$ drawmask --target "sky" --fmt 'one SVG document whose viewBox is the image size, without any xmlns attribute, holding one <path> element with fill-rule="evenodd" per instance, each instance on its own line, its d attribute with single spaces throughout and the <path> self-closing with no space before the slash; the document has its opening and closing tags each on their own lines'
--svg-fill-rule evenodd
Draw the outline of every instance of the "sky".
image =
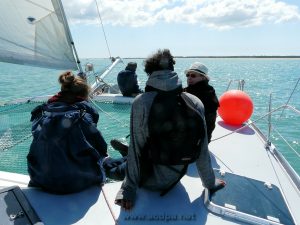
<svg viewBox="0 0 300 225">
<path fill-rule="evenodd" d="M 300 0 L 294 0 L 62 0 L 69 23 L 71 32 L 80 58 L 106 58 L 110 56 L 131 57 L 147 57 L 158 49 L 169 48 L 174 56 L 231 56 L 240 55 L 244 56 L 283 55 L 300 55 Z M 97 4 L 108 44 L 107 48 L 97 8 Z"/>
</svg>

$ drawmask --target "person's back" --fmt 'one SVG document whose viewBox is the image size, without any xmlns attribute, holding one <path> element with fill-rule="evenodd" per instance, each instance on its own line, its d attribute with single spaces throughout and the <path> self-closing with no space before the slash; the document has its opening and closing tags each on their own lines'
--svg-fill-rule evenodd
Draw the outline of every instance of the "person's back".
<svg viewBox="0 0 300 225">
<path fill-rule="evenodd" d="M 104 179 L 103 171 L 98 162 L 107 156 L 107 145 L 96 126 L 99 118 L 97 111 L 86 101 L 88 96 L 88 87 L 84 81 L 68 72 L 61 75 L 59 80 L 62 85 L 62 91 L 48 100 L 48 102 L 37 107 L 32 112 L 32 130 L 33 138 L 27 158 L 28 164 L 28 172 L 30 176 L 30 181 L 29 186 L 40 187 L 47 191 L 62 194 L 76 192 L 80 191 L 92 185 L 102 183 Z"/>
<path fill-rule="evenodd" d="M 132 105 L 130 125 L 131 127 L 131 135 L 127 161 L 126 175 L 121 188 L 116 197 L 115 203 L 126 209 L 132 209 L 136 196 L 136 191 L 139 186 L 152 190 L 161 192 L 162 195 L 172 188 L 181 178 L 185 174 L 187 165 L 162 165 L 151 162 L 148 153 L 147 142 L 150 138 L 149 127 L 149 117 L 153 102 L 159 91 L 169 92 L 182 90 L 181 82 L 177 74 L 173 71 L 175 62 L 169 50 L 160 50 L 155 54 L 146 60 L 145 65 L 145 71 L 149 76 L 144 93 L 136 97 Z M 201 172 L 200 176 L 205 187 L 210 188 L 215 187 L 215 177 L 211 165 L 210 158 L 207 146 L 207 139 L 206 132 L 204 132 L 204 137 L 199 146 L 199 157 L 196 161 L 196 165 Z M 183 94 L 191 101 L 194 108 L 204 120 L 204 109 L 200 100 L 196 97 L 187 93 Z"/>
<path fill-rule="evenodd" d="M 153 91 L 157 93 L 151 105 L 148 120 L 149 137 L 147 141 L 147 158 L 156 164 L 167 165 L 186 165 L 193 162 L 198 159 L 200 154 L 199 147 L 205 136 L 205 127 L 203 119 L 199 112 L 195 109 L 194 104 L 187 94 L 182 92 L 182 88 L 181 87 L 168 91 L 163 91 L 153 88 Z"/>
<path fill-rule="evenodd" d="M 136 70 L 137 66 L 138 65 L 134 62 L 129 62 L 126 67 L 125 70 L 123 70 L 118 74 L 117 79 L 118 85 L 121 92 L 123 96 L 129 97 L 133 97 L 142 92 L 139 88 L 137 80 Z"/>
</svg>

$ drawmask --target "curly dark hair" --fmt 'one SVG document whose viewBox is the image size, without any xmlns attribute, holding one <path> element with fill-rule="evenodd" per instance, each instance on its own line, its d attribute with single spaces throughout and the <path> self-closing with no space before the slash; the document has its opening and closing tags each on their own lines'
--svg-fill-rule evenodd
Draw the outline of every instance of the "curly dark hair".
<svg viewBox="0 0 300 225">
<path fill-rule="evenodd" d="M 145 69 L 143 70 L 149 75 L 151 75 L 154 71 L 165 70 L 170 70 L 174 71 L 175 60 L 171 53 L 169 49 L 162 49 L 164 50 L 159 49 L 157 52 L 147 58 L 144 62 Z"/>
</svg>

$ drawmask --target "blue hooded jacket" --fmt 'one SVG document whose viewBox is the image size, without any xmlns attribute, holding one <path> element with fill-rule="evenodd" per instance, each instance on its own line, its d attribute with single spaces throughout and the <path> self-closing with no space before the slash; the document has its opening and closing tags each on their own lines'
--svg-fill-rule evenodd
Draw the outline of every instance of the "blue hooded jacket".
<svg viewBox="0 0 300 225">
<path fill-rule="evenodd" d="M 32 129 L 33 139 L 27 159 L 28 165 L 28 172 L 31 178 L 29 185 L 40 187 L 47 191 L 62 194 L 77 192 L 95 184 L 102 184 L 105 176 L 100 162 L 107 154 L 107 145 L 97 127 L 99 116 L 96 110 L 92 108 L 88 102 L 82 101 L 71 105 L 63 102 L 55 102 L 38 106 L 32 112 Z"/>
</svg>

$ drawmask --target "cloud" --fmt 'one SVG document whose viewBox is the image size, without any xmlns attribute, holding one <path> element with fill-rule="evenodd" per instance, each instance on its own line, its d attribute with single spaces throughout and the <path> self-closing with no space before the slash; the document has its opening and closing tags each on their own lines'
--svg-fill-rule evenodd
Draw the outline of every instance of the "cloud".
<svg viewBox="0 0 300 225">
<path fill-rule="evenodd" d="M 109 24 L 115 26 L 141 27 L 154 25 L 163 22 L 168 23 L 197 24 L 219 30 L 243 27 L 258 26 L 267 23 L 281 23 L 291 21 L 300 21 L 300 15 L 298 6 L 288 4 L 282 1 L 274 0 L 180 0 L 123 0 L 97 0 L 102 19 L 104 24 Z M 64 5 L 68 17 L 72 23 L 85 23 L 90 24 L 99 23 L 98 13 L 96 7 L 95 0 L 63 0 Z"/>
</svg>

